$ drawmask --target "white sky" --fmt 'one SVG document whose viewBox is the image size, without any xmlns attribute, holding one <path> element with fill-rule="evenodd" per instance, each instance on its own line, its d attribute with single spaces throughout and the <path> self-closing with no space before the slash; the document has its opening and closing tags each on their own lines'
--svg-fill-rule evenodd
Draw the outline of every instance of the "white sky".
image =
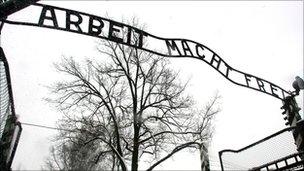
<svg viewBox="0 0 304 171">
<path fill-rule="evenodd" d="M 41 1 L 45 3 L 89 13 L 104 17 L 107 15 L 116 21 L 126 20 L 137 17 L 141 23 L 146 25 L 146 31 L 157 36 L 168 38 L 183 38 L 193 40 L 209 47 L 222 57 L 232 67 L 265 79 L 287 90 L 293 90 L 291 85 L 296 75 L 303 77 L 303 1 L 297 1 L 292 2 L 284 1 L 269 2 L 263 1 L 230 1 L 226 2 L 172 1 L 161 2 L 117 1 L 112 2 L 106 1 Z M 52 63 L 58 61 L 62 55 L 75 57 L 81 59 L 85 57 L 98 57 L 95 47 L 97 39 L 72 33 L 42 28 L 10 25 L 6 24 L 2 30 L 1 44 L 8 59 L 10 67 L 16 111 L 22 122 L 51 126 L 55 126 L 56 120 L 62 116 L 41 99 L 47 97 L 47 87 L 61 77 L 53 70 Z M 222 97 L 222 112 L 216 117 L 215 134 L 209 150 L 212 169 L 218 169 L 218 151 L 225 149 L 239 149 L 286 127 L 280 110 L 281 101 L 271 96 L 232 84 L 207 64 L 198 60 L 182 58 L 183 59 L 170 59 L 175 68 L 181 71 L 182 78 L 191 77 L 189 91 L 199 103 L 204 104 L 217 90 Z M 13 165 L 14 169 L 39 169 L 49 152 L 50 138 L 57 132 L 50 130 L 24 126 L 23 130 Z M 200 170 L 199 154 L 182 153 L 162 165 L 159 169 L 165 169 Z M 29 18 L 36 13 L 31 13 L 31 7 L 8 17 L 12 20 L 23 18 Z M 303 91 L 297 98 L 299 105 L 303 107 Z"/>
</svg>

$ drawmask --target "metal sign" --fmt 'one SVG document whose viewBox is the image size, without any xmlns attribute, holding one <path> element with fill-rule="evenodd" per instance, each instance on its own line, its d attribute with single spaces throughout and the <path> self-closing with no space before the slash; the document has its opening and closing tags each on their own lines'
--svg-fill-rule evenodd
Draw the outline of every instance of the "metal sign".
<svg viewBox="0 0 304 171">
<path fill-rule="evenodd" d="M 174 38 L 164 38 L 153 35 L 142 30 L 126 24 L 101 17 L 85 13 L 58 7 L 36 3 L 32 5 L 36 8 L 40 8 L 41 12 L 39 18 L 33 19 L 33 21 L 16 21 L 1 19 L 1 21 L 11 24 L 40 27 L 66 31 L 108 40 L 140 49 L 159 55 L 167 57 L 186 57 L 195 58 L 204 61 L 232 83 L 261 92 L 282 100 L 287 96 L 291 95 L 289 92 L 278 86 L 266 80 L 250 74 L 241 71 L 234 68 L 222 59 L 219 55 L 209 48 L 204 45 L 194 41 L 186 39 Z M 143 46 L 144 41 L 148 42 L 148 44 L 157 45 L 149 47 Z M 128 34 L 124 35 L 121 34 L 122 30 L 126 30 Z M 134 43 L 130 40 L 135 37 L 138 41 Z"/>
</svg>

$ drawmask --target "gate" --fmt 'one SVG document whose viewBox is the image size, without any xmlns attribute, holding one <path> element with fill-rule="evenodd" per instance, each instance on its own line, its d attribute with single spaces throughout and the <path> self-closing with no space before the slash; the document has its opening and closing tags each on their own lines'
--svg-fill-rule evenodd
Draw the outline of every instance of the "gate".
<svg viewBox="0 0 304 171">
<path fill-rule="evenodd" d="M 4 52 L 0 46 L 0 170 L 9 170 L 12 163 L 13 159 L 17 146 L 21 134 L 22 128 L 20 122 L 17 121 L 17 119 L 14 108 L 14 104 L 11 85 L 9 70 L 8 64 L 5 57 Z"/>
<path fill-rule="evenodd" d="M 237 150 L 226 149 L 219 152 L 219 156 L 222 170 L 278 170 L 299 169 L 303 169 L 304 159 L 304 152 L 302 151 L 298 152 L 294 140 L 293 133 L 296 129 L 296 127 L 290 127 L 284 129 L 256 142 L 241 149 Z"/>
</svg>

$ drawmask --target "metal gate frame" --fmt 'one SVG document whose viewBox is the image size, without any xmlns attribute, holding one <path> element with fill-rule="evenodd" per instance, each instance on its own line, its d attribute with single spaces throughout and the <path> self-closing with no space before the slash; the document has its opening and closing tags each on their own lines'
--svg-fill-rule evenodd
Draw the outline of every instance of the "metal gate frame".
<svg viewBox="0 0 304 171">
<path fill-rule="evenodd" d="M 285 170 L 298 167 L 303 167 L 304 169 L 304 151 L 300 151 L 297 153 L 295 153 L 267 163 L 250 169 L 248 169 L 253 171 L 260 170 L 269 170 L 269 166 L 274 165 L 276 168 L 276 170 Z M 296 129 L 296 126 L 292 126 L 279 131 L 256 142 L 249 145 L 245 147 L 238 150 L 227 149 L 219 151 L 219 156 L 221 168 L 222 171 L 224 171 L 223 161 L 222 157 L 223 153 L 227 152 L 238 153 L 248 149 L 263 142 L 276 136 L 284 132 L 297 130 Z M 287 160 L 293 158 L 294 158 L 296 162 L 291 164 L 288 163 Z M 284 162 L 286 166 L 280 167 L 276 164 L 280 162 Z"/>
<path fill-rule="evenodd" d="M 5 69 L 5 76 L 7 84 L 8 94 L 8 111 L 6 111 L 11 113 L 6 116 L 5 120 L 3 133 L 0 137 L 0 170 L 10 170 L 11 165 L 13 161 L 13 160 L 22 131 L 22 127 L 20 122 L 18 122 L 15 111 L 14 104 L 13 94 L 11 84 L 11 80 L 8 63 L 3 50 L 0 46 L 0 61 L 2 62 Z M 2 100 L 1 97 L 0 100 Z"/>
</svg>

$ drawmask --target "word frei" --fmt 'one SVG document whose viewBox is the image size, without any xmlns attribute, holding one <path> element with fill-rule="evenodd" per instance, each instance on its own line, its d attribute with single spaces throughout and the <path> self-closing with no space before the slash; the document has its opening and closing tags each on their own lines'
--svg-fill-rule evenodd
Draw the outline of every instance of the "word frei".
<svg viewBox="0 0 304 171">
<path fill-rule="evenodd" d="M 159 55 L 169 57 L 189 57 L 198 59 L 205 62 L 234 84 L 265 93 L 281 100 L 290 95 L 290 93 L 278 86 L 268 81 L 250 74 L 240 71 L 232 67 L 213 51 L 207 47 L 194 41 L 185 39 L 170 39 L 158 37 L 135 27 L 126 24 L 101 17 L 85 13 L 53 6 L 35 3 L 33 6 L 41 8 L 41 12 L 38 20 L 31 22 L 26 22 L 6 20 L 1 21 L 11 24 L 34 26 L 66 31 L 95 37 L 108 40 L 150 52 Z M 150 44 L 150 41 L 157 42 L 157 48 L 153 47 L 148 47 L 144 45 L 144 41 Z"/>
</svg>

